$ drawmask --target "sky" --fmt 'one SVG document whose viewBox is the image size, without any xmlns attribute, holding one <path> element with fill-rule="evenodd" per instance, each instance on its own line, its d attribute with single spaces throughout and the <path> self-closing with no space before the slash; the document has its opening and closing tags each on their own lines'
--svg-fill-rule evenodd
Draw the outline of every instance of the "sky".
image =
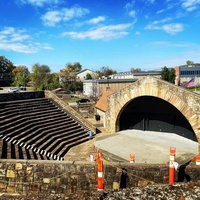
<svg viewBox="0 0 200 200">
<path fill-rule="evenodd" d="M 200 0 L 97 0 L 0 0 L 0 56 L 4 56 L 16 66 L 22 65 L 28 67 L 31 73 L 33 64 L 48 65 L 52 73 L 57 72 L 64 68 L 70 63 L 72 64 L 78 62 L 82 65 L 82 69 L 89 69 L 94 71 L 98 71 L 103 67 L 107 67 L 118 72 L 124 72 L 129 71 L 133 68 L 139 68 L 142 70 L 152 70 L 159 69 L 165 66 L 169 68 L 186 64 L 187 59 L 196 63 L 200 63 Z"/>
</svg>

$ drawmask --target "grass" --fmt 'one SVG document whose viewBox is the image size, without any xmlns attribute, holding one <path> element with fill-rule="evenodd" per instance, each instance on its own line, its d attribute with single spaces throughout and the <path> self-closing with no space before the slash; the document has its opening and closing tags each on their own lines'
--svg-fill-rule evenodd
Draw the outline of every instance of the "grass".
<svg viewBox="0 0 200 200">
<path fill-rule="evenodd" d="M 72 99 L 67 100 L 63 100 L 67 103 L 74 103 L 78 100 L 82 98 L 77 97 L 72 95 L 71 98 Z"/>
</svg>

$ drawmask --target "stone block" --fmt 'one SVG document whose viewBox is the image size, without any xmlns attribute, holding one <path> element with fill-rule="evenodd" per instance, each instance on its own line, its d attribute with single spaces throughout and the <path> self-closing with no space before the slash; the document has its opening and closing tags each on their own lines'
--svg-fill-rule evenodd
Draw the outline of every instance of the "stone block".
<svg viewBox="0 0 200 200">
<path fill-rule="evenodd" d="M 15 193 L 16 189 L 15 191 L 15 187 L 8 186 L 6 190 L 8 194 L 9 193 Z"/>
<path fill-rule="evenodd" d="M 30 187 L 30 191 L 39 192 L 40 190 L 40 185 L 38 184 L 31 184 Z"/>
<path fill-rule="evenodd" d="M 119 183 L 117 182 L 113 182 L 113 190 L 119 190 Z"/>
<path fill-rule="evenodd" d="M 16 172 L 13 170 L 7 170 L 6 177 L 9 178 L 15 178 L 16 176 Z"/>
<path fill-rule="evenodd" d="M 0 189 L 5 189 L 7 185 L 6 183 L 0 183 Z"/>
<path fill-rule="evenodd" d="M 48 178 L 43 178 L 43 183 L 48 183 L 49 184 L 50 183 L 50 179 Z"/>
<path fill-rule="evenodd" d="M 138 181 L 138 187 L 145 187 L 150 184 L 151 184 L 151 181 L 144 180 L 142 181 Z"/>
<path fill-rule="evenodd" d="M 26 176 L 26 182 L 33 182 L 33 177 L 31 176 Z"/>
<path fill-rule="evenodd" d="M 27 167 L 26 170 L 26 174 L 28 175 L 32 175 L 33 173 L 33 167 Z"/>
<path fill-rule="evenodd" d="M 6 174 L 6 170 L 4 169 L 0 169 L 0 177 L 5 177 Z"/>
<path fill-rule="evenodd" d="M 20 163 L 16 163 L 15 168 L 17 170 L 22 170 L 23 165 Z"/>
</svg>

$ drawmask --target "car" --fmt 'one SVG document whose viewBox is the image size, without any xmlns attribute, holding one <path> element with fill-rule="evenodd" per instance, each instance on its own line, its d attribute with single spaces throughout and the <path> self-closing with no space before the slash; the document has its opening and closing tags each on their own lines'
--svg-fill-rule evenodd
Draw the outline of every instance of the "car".
<svg viewBox="0 0 200 200">
<path fill-rule="evenodd" d="M 90 102 L 90 100 L 85 98 L 83 98 L 78 100 L 75 102 L 79 104 L 82 103 L 86 103 Z"/>
<path fill-rule="evenodd" d="M 8 91 L 10 93 L 19 93 L 20 92 L 20 88 L 9 88 Z"/>
</svg>

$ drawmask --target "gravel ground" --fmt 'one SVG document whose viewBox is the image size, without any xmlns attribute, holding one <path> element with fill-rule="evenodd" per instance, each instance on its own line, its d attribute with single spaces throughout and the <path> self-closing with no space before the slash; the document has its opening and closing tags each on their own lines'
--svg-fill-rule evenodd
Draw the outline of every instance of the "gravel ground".
<svg viewBox="0 0 200 200">
<path fill-rule="evenodd" d="M 37 199 L 46 200 L 55 200 L 59 199 L 64 200 L 200 200 L 200 182 L 191 182 L 187 183 L 178 183 L 171 185 L 166 184 L 160 185 L 152 185 L 144 187 L 137 187 L 124 189 L 117 191 L 112 191 L 106 192 L 106 190 L 103 194 L 97 193 L 92 195 L 94 196 L 85 197 L 82 199 L 74 197 L 66 196 L 63 194 L 47 194 L 39 195 L 27 194 L 26 196 L 20 195 L 2 195 L 0 196 L 0 200 L 39 200 Z"/>
</svg>

